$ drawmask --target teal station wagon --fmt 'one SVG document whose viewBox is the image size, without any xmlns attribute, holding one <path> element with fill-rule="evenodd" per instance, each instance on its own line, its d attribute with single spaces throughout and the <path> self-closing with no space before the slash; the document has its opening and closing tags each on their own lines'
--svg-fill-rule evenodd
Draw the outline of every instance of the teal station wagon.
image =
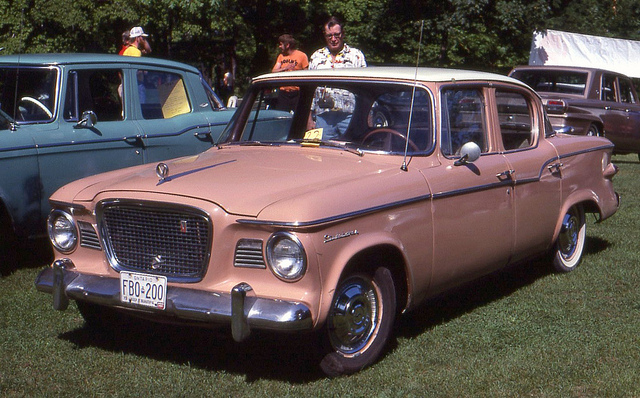
<svg viewBox="0 0 640 398">
<path fill-rule="evenodd" d="M 0 255 L 14 244 L 16 238 L 44 234 L 45 221 L 49 210 L 48 197 L 60 186 L 79 178 L 119 168 L 199 153 L 209 148 L 226 125 L 233 112 L 226 109 L 196 68 L 174 61 L 100 54 L 29 54 L 0 56 L 0 190 Z"/>
</svg>

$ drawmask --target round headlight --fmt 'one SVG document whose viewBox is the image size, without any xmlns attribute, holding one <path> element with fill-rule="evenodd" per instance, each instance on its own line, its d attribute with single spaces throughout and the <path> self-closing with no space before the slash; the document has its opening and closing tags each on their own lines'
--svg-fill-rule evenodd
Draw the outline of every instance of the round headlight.
<svg viewBox="0 0 640 398">
<path fill-rule="evenodd" d="M 295 235 L 285 232 L 279 232 L 272 235 L 268 240 L 266 249 L 267 261 L 273 273 L 280 278 L 286 281 L 295 281 L 301 278 L 304 274 L 306 270 L 306 254 L 301 243 Z"/>
<path fill-rule="evenodd" d="M 50 213 L 48 220 L 48 231 L 49 237 L 54 247 L 58 250 L 64 253 L 67 253 L 75 249 L 78 238 L 76 227 L 71 215 L 65 212 L 59 210 L 55 210 Z"/>
</svg>

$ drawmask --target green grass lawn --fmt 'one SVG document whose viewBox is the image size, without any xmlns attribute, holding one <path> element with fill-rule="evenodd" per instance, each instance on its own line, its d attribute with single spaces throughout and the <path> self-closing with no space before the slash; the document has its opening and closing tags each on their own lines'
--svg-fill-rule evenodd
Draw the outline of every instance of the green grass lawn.
<svg viewBox="0 0 640 398">
<path fill-rule="evenodd" d="M 35 291 L 34 279 L 46 261 L 28 255 L 23 266 L 0 280 L 0 397 L 26 396 L 319 396 L 550 397 L 640 397 L 640 388 L 640 194 L 640 164 L 636 155 L 613 156 L 620 170 L 614 181 L 623 205 L 613 217 L 598 225 L 589 216 L 587 249 L 581 265 L 575 272 L 563 275 L 549 272 L 548 264 L 541 260 L 511 267 L 432 300 L 400 320 L 388 351 L 375 365 L 355 375 L 333 379 L 324 378 L 309 357 L 315 340 L 305 335 L 254 334 L 248 342 L 235 344 L 228 332 L 135 323 L 114 332 L 97 333 L 86 328 L 74 304 L 65 313 L 52 310 L 50 295 Z"/>
</svg>

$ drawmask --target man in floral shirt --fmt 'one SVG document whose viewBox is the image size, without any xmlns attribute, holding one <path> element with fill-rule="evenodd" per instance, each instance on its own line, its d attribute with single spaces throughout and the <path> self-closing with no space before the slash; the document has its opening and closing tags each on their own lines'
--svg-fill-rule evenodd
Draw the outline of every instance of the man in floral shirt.
<svg viewBox="0 0 640 398">
<path fill-rule="evenodd" d="M 345 132 L 348 127 L 355 104 L 355 97 L 347 90 L 326 87 L 317 91 L 313 102 L 312 113 L 315 119 L 315 128 L 323 128 L 323 139 L 329 139 L 340 138 Z M 343 25 L 336 17 L 332 17 L 325 23 L 323 31 L 327 46 L 317 50 L 312 54 L 309 69 L 350 68 L 367 66 L 365 58 L 361 51 L 344 43 Z"/>
<path fill-rule="evenodd" d="M 365 57 L 361 51 L 344 43 L 344 35 L 342 29 L 342 24 L 336 17 L 331 17 L 324 26 L 324 35 L 327 46 L 317 50 L 312 54 L 309 69 L 343 68 L 356 67 L 367 67 Z"/>
</svg>

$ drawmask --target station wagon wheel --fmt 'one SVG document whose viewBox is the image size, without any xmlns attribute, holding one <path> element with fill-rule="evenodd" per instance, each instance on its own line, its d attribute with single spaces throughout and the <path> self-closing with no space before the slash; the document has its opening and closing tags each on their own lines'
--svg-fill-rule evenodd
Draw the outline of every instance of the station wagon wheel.
<svg viewBox="0 0 640 398">
<path fill-rule="evenodd" d="M 560 272 L 569 272 L 575 269 L 580 262 L 582 257 L 586 236 L 586 221 L 583 207 L 580 205 L 573 205 L 563 217 L 561 230 L 555 245 L 553 262 L 556 270 Z"/>
<path fill-rule="evenodd" d="M 598 126 L 592 123 L 589 126 L 589 127 L 586 134 L 588 136 L 601 136 Z"/>
<path fill-rule="evenodd" d="M 320 366 L 325 373 L 330 376 L 335 376 L 354 373 L 371 364 L 378 358 L 390 335 L 396 314 L 396 291 L 391 273 L 387 268 L 379 267 L 372 278 L 369 274 L 357 273 L 342 280 L 335 292 L 332 305 L 325 328 L 330 352 L 322 359 Z"/>
<path fill-rule="evenodd" d="M 381 128 L 377 128 L 371 131 L 365 135 L 362 141 L 362 146 L 378 147 L 383 150 L 390 151 L 392 150 L 392 136 L 396 136 L 400 138 L 404 141 L 407 141 L 407 137 L 401 133 L 396 130 L 389 128 L 383 127 Z M 417 152 L 419 149 L 417 145 L 410 139 L 408 139 L 409 145 L 411 149 Z M 382 139 L 375 139 L 375 135 L 381 135 L 383 134 L 387 136 Z M 383 145 L 378 145 L 377 143 L 381 143 Z"/>
</svg>

